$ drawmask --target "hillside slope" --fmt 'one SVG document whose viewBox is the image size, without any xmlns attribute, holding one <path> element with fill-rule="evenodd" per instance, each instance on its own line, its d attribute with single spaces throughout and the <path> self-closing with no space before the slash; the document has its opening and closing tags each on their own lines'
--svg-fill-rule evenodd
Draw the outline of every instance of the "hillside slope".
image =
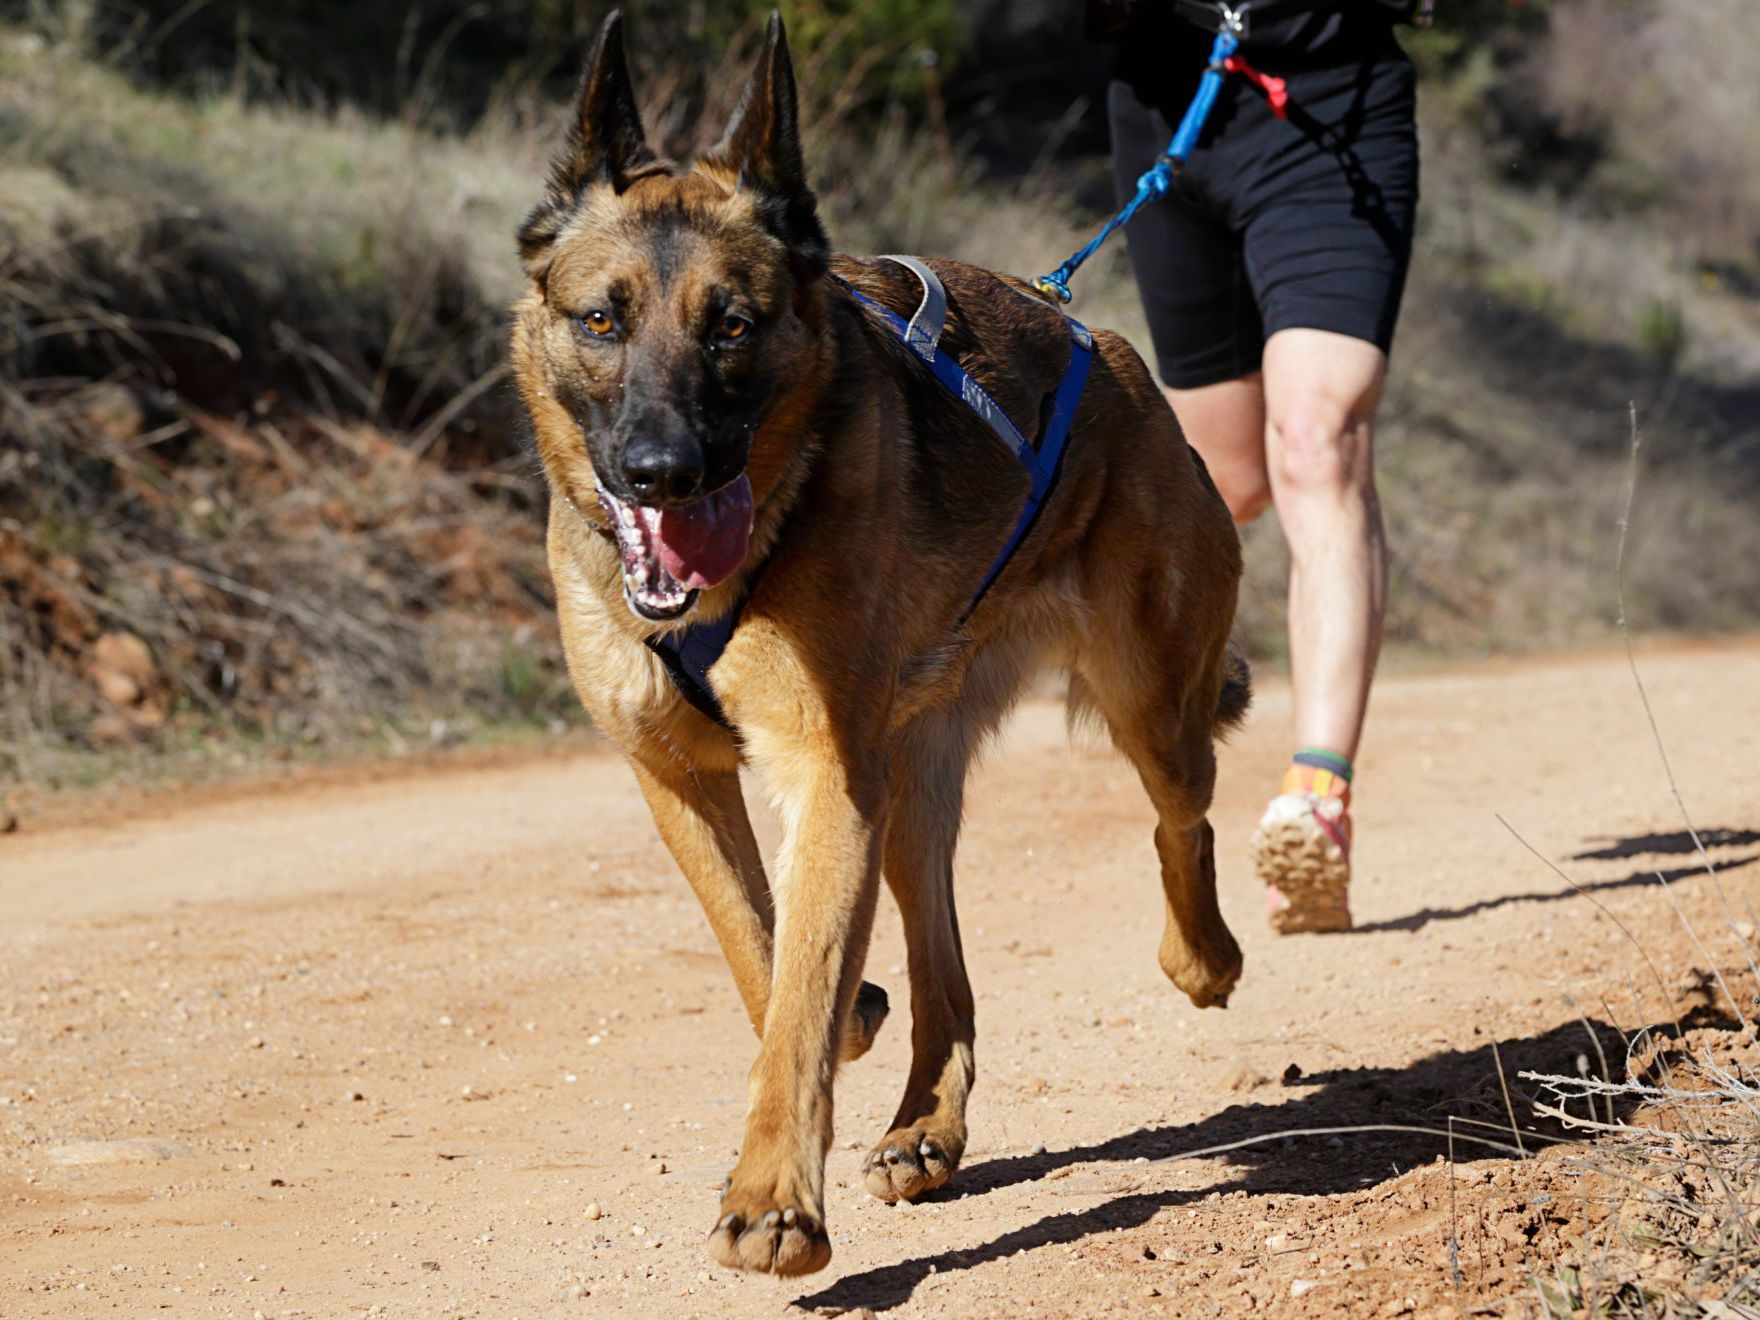
<svg viewBox="0 0 1760 1320">
<path fill-rule="evenodd" d="M 43 783 L 169 761 L 187 769 L 284 748 L 390 747 L 577 720 L 559 665 L 540 547 L 543 499 L 507 383 L 501 323 L 519 279 L 509 235 L 535 189 L 560 114 L 545 102 L 507 98 L 468 129 L 226 91 L 175 92 L 139 80 L 127 59 L 0 27 L 0 656 L 0 775 Z M 1426 100 L 1427 183 L 1420 258 L 1396 352 L 1383 441 L 1384 494 L 1394 538 L 1393 643 L 1432 652 L 1556 645 L 1604 632 L 1614 615 L 1611 572 L 1633 401 L 1647 440 L 1628 572 L 1630 616 L 1640 625 L 1689 632 L 1741 627 L 1760 617 L 1750 566 L 1760 555 L 1759 305 L 1734 276 L 1712 281 L 1636 219 L 1585 213 L 1567 219 L 1583 269 L 1556 274 L 1545 189 L 1516 185 L 1458 101 L 1469 74 L 1455 73 Z M 1026 273 L 1051 265 L 1097 222 L 1099 161 L 1045 159 L 1018 178 L 990 176 L 910 100 L 859 110 L 843 84 L 814 88 L 812 160 L 834 239 L 847 250 L 932 252 Z M 1253 529 L 1242 632 L 1261 658 L 1281 652 L 1282 551 L 1270 523 Z M 683 97 L 665 68 L 644 69 L 658 131 L 683 142 L 719 123 L 737 81 L 731 56 L 721 100 Z M 1078 311 L 1091 322 L 1142 333 L 1119 248 L 1084 271 Z M 1692 278 L 1673 338 L 1640 335 L 1608 274 L 1618 267 L 1644 287 Z"/>
</svg>

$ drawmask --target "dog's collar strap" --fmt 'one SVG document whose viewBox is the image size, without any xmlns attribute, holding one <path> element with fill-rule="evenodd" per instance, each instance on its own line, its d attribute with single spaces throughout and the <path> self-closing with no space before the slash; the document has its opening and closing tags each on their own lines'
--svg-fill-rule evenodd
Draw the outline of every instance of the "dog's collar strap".
<svg viewBox="0 0 1760 1320">
<path fill-rule="evenodd" d="M 881 318 L 945 388 L 976 415 L 1025 469 L 1031 481 L 1027 498 L 1009 536 L 958 620 L 961 625 L 970 617 L 1032 529 L 1057 480 L 1092 361 L 1093 336 L 1080 322 L 1065 316 L 1071 338 L 1070 359 L 1054 393 L 1049 417 L 1036 446 L 1028 440 L 993 397 L 939 346 L 947 311 L 946 290 L 931 268 L 913 256 L 884 257 L 912 271 L 924 290 L 916 311 L 908 320 L 838 278 L 837 282 L 861 305 Z M 722 655 L 738 625 L 745 603 L 745 597 L 719 619 L 647 638 L 646 643 L 662 663 L 676 689 L 692 706 L 719 725 L 735 733 L 710 683 L 709 671 Z"/>
</svg>

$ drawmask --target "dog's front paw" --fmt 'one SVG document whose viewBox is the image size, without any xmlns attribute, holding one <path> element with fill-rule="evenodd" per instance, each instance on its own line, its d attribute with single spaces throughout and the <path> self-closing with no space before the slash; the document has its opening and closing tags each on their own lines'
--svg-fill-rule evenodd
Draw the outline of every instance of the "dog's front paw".
<svg viewBox="0 0 1760 1320">
<path fill-rule="evenodd" d="M 880 1141 L 870 1154 L 864 1168 L 864 1185 L 871 1194 L 890 1204 L 902 1200 L 911 1200 L 945 1184 L 956 1170 L 963 1147 L 921 1126 L 893 1131 Z"/>
<path fill-rule="evenodd" d="M 807 1210 L 780 1197 L 745 1197 L 732 1187 L 723 1197 L 720 1218 L 708 1237 L 709 1252 L 718 1263 L 729 1268 L 791 1276 L 808 1274 L 826 1267 L 832 1256 L 831 1244 L 821 1221 Z"/>
</svg>

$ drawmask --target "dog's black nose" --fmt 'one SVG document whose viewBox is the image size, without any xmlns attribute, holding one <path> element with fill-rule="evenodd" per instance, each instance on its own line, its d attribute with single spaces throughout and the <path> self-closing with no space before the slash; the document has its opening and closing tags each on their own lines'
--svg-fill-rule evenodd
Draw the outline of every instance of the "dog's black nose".
<svg viewBox="0 0 1760 1320">
<path fill-rule="evenodd" d="M 638 445 L 626 450 L 621 467 L 625 482 L 639 502 L 650 505 L 663 502 L 675 504 L 685 502 L 700 493 L 705 473 L 701 456 L 691 448 L 680 446 Z"/>
</svg>

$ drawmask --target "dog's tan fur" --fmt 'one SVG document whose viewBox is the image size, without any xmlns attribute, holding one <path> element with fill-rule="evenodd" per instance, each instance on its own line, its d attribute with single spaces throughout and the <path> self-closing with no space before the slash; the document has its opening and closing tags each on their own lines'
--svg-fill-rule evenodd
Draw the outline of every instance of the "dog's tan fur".
<svg viewBox="0 0 1760 1320">
<path fill-rule="evenodd" d="M 822 1188 L 837 1063 L 865 1052 L 886 1013 L 885 994 L 860 979 L 882 875 L 900 907 L 909 948 L 913 1061 L 896 1117 L 867 1163 L 866 1186 L 887 1201 L 914 1197 L 947 1181 L 966 1147 L 965 1103 L 974 1078 L 972 1001 L 955 918 L 952 863 L 969 763 L 1040 664 L 1066 667 L 1074 702 L 1102 718 L 1155 804 L 1166 913 L 1159 963 L 1196 1005 L 1223 1004 L 1241 969 L 1240 953 L 1216 906 L 1210 825 L 1214 734 L 1245 709 L 1246 672 L 1226 651 L 1241 564 L 1228 513 L 1136 353 L 1117 335 L 1097 331 L 1093 364 L 1059 483 L 1037 525 L 969 622 L 957 621 L 1018 515 L 1026 477 L 993 437 L 824 272 L 909 315 L 920 291 L 896 265 L 826 256 L 798 159 L 792 74 L 777 23 L 726 141 L 688 167 L 655 160 L 641 142 L 614 17 L 601 35 L 573 131 L 521 242 L 532 283 L 515 310 L 513 360 L 553 496 L 548 543 L 570 673 L 594 722 L 629 758 L 664 839 L 706 910 L 759 1040 L 742 1148 L 709 1243 L 721 1264 L 793 1275 L 829 1261 Z M 752 592 L 712 679 L 737 739 L 683 701 L 642 639 L 656 630 L 623 601 L 618 555 L 595 503 L 596 459 L 610 463 L 595 420 L 638 404 L 640 362 L 697 362 L 703 310 L 730 290 L 753 312 L 753 342 L 709 362 L 710 387 L 766 399 L 749 434 L 756 526 L 745 566 L 673 627 L 714 618 Z M 934 262 L 950 301 L 945 345 L 1031 436 L 1071 351 L 1062 317 L 1015 282 L 957 262 Z M 771 882 L 749 824 L 738 775 L 742 762 L 759 774 L 785 830 Z M 585 345 L 575 320 L 611 287 L 639 310 L 626 345 Z"/>
</svg>

